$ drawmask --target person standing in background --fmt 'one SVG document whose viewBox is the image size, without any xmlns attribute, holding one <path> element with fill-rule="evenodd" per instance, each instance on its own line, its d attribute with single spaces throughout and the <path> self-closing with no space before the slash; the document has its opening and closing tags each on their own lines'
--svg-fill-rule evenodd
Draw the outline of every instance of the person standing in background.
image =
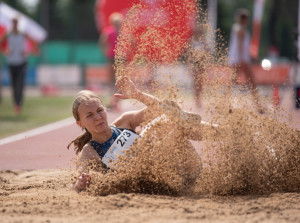
<svg viewBox="0 0 300 223">
<path fill-rule="evenodd" d="M 194 90 L 196 106 L 199 108 L 201 107 L 201 95 L 202 91 L 205 72 L 205 64 L 207 61 L 206 55 L 209 50 L 209 48 L 205 38 L 206 38 L 206 34 L 205 25 L 196 23 L 194 27 L 193 34 L 190 41 L 191 52 L 189 54 L 189 61 L 192 65 L 193 80 L 194 86 Z"/>
<path fill-rule="evenodd" d="M 18 18 L 16 17 L 12 19 L 12 30 L 4 35 L 0 41 L 0 45 L 3 41 L 7 40 L 7 52 L 5 52 L 6 56 L 7 63 L 9 68 L 11 78 L 11 82 L 13 94 L 15 113 L 20 114 L 22 110 L 23 98 L 24 89 L 27 64 L 26 45 L 26 41 L 27 35 L 19 31 L 18 26 Z"/>
<path fill-rule="evenodd" d="M 117 40 L 120 30 L 123 17 L 121 13 L 115 12 L 110 15 L 109 20 L 110 25 L 108 27 L 104 28 L 101 35 L 100 34 L 99 43 L 100 47 L 104 50 L 106 57 L 108 61 L 108 66 L 109 74 L 111 85 L 110 87 L 112 91 L 116 90 L 115 85 L 115 70 L 114 66 L 115 58 L 115 49 Z M 110 100 L 110 104 L 107 106 L 112 109 L 118 110 L 118 100 L 115 98 L 113 96 Z"/>
<path fill-rule="evenodd" d="M 247 28 L 249 21 L 249 10 L 242 8 L 236 11 L 236 18 L 235 16 L 236 21 L 234 25 L 232 26 L 229 45 L 229 55 L 230 63 L 236 71 L 238 73 L 243 72 L 246 76 L 247 81 L 250 86 L 252 95 L 254 99 L 257 109 L 260 113 L 264 113 L 259 102 L 259 99 L 256 84 L 255 84 L 253 72 L 251 67 L 250 54 L 249 50 L 250 44 L 250 36 L 249 32 Z M 236 76 L 234 81 L 236 83 Z"/>
</svg>

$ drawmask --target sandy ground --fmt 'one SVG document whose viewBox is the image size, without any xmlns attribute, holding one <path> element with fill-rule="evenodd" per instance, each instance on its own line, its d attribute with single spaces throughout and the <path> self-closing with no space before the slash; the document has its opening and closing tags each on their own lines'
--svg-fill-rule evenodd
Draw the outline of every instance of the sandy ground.
<svg viewBox="0 0 300 223">
<path fill-rule="evenodd" d="M 71 172 L 64 170 L 36 170 L 32 171 L 2 171 L 0 177 L 1 184 L 0 189 L 0 214 L 1 218 L 0 222 L 117 222 L 232 222 L 300 222 L 300 193 L 278 193 L 265 196 L 204 197 L 177 197 L 153 195 L 141 194 L 119 194 L 100 197 L 96 197 L 74 192 L 67 189 L 68 180 L 71 176 Z"/>
<path fill-rule="evenodd" d="M 84 193 L 77 193 L 68 189 L 73 172 L 65 168 L 73 153 L 65 149 L 66 145 L 74 136 L 78 135 L 79 130 L 72 125 L 52 132 L 18 141 L 1 146 L 0 151 L 0 222 L 77 222 L 300 222 L 300 193 L 276 193 L 268 195 L 234 196 L 217 196 L 179 197 L 142 194 L 126 194 L 122 193 L 105 196 L 91 196 Z M 49 157 L 49 150 L 52 146 L 51 155 Z M 296 119 L 300 116 L 297 110 Z"/>
</svg>

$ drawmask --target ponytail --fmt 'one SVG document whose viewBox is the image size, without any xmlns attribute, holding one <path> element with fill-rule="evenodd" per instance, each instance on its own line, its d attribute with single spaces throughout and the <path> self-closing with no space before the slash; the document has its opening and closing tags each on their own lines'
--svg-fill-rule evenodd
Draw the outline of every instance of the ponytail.
<svg viewBox="0 0 300 223">
<path fill-rule="evenodd" d="M 92 137 L 91 133 L 86 130 L 86 132 L 79 136 L 68 144 L 67 148 L 69 149 L 72 144 L 74 144 L 74 150 L 76 153 L 76 154 L 80 153 L 84 146 L 84 145 L 90 141 Z"/>
</svg>

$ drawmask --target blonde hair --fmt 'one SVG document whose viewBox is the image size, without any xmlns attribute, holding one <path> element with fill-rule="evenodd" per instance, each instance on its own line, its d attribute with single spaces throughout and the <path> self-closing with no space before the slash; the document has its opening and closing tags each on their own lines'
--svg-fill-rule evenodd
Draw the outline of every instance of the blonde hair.
<svg viewBox="0 0 300 223">
<path fill-rule="evenodd" d="M 85 90 L 83 90 L 79 92 L 78 93 L 76 96 L 72 106 L 72 114 L 76 121 L 80 121 L 80 116 L 78 110 L 79 106 L 83 103 L 87 102 L 94 99 L 100 100 L 100 101 L 103 105 L 102 101 L 98 95 L 91 91 Z M 86 129 L 85 128 L 85 132 L 81 135 L 79 136 L 75 139 L 70 142 L 67 147 L 69 149 L 72 144 L 74 144 L 74 149 L 77 155 L 81 151 L 85 144 L 89 142 L 91 140 L 92 136 L 90 132 Z"/>
</svg>

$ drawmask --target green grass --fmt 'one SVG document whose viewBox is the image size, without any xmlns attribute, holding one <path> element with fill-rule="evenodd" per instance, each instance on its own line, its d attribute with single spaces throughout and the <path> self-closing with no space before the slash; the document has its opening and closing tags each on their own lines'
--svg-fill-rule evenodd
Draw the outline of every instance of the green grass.
<svg viewBox="0 0 300 223">
<path fill-rule="evenodd" d="M 0 105 L 0 139 L 5 137 L 38 127 L 46 124 L 65 119 L 72 116 L 71 107 L 73 100 L 73 96 L 57 97 L 31 97 L 29 96 L 25 98 L 23 109 L 21 114 L 17 115 L 14 111 L 12 100 L 10 97 L 6 97 L 2 98 Z"/>
</svg>

